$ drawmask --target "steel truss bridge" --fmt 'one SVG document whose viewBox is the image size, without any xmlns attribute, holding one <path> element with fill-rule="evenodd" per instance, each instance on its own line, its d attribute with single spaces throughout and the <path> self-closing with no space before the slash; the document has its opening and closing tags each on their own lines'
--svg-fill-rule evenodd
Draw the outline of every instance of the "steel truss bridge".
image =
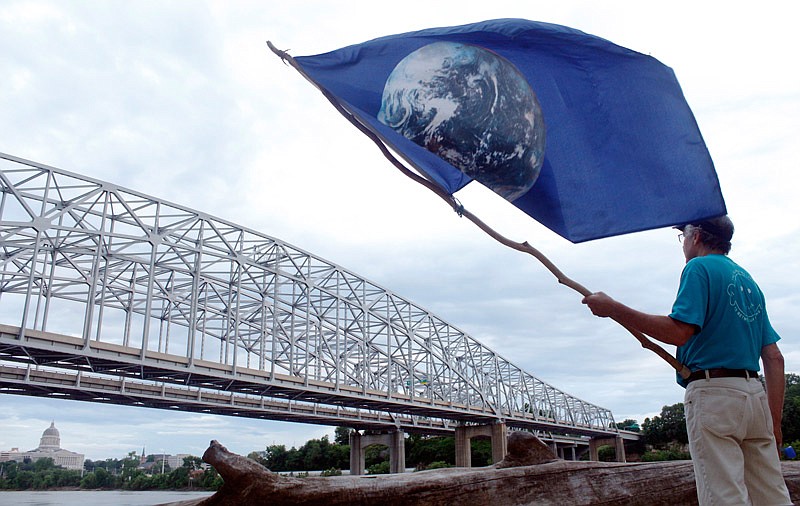
<svg viewBox="0 0 800 506">
<path fill-rule="evenodd" d="M 108 183 L 0 153 L 0 393 L 41 396 L 367 429 L 398 429 L 435 434 L 452 433 L 457 425 L 505 422 L 508 427 L 531 430 L 554 437 L 619 437 L 611 411 L 571 396 L 531 375 L 455 327 L 408 300 L 341 267 L 274 238 L 199 212 Z"/>
</svg>

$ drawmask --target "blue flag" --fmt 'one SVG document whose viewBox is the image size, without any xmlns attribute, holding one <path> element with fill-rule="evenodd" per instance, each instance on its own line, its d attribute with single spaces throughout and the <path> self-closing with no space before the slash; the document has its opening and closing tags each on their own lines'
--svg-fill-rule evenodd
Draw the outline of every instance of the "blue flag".
<svg viewBox="0 0 800 506">
<path fill-rule="evenodd" d="M 502 19 L 454 27 L 432 29 L 384 37 L 328 53 L 294 59 L 308 78 L 331 94 L 364 125 L 425 176 L 452 194 L 474 179 L 492 189 L 539 222 L 572 242 L 577 242 L 690 222 L 727 213 L 713 163 L 673 71 L 653 58 L 616 45 L 604 39 L 558 25 L 515 19 Z"/>
</svg>

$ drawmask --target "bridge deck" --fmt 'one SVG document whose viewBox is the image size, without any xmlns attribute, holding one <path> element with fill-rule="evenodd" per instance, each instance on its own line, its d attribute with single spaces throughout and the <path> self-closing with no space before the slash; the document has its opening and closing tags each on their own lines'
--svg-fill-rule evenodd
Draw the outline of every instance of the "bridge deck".
<svg viewBox="0 0 800 506">
<path fill-rule="evenodd" d="M 26 395 L 60 395 L 69 398 L 126 404 L 142 403 L 148 406 L 270 419 L 335 425 L 340 424 L 371 429 L 392 426 L 429 433 L 448 433 L 459 422 L 486 424 L 495 422 L 499 419 L 493 411 L 437 400 L 413 399 L 401 394 L 368 390 L 218 363 L 140 349 L 99 341 L 28 329 L 21 336 L 19 327 L 0 325 L 0 359 L 47 367 L 78 371 L 72 374 L 0 365 L 0 387 L 8 393 L 22 393 Z M 613 429 L 605 431 L 590 427 L 565 427 L 546 419 L 537 419 L 530 413 L 509 413 L 503 419 L 509 427 L 595 437 L 621 434 Z M 636 439 L 636 434 L 621 433 L 628 439 Z M 101 378 L 98 374 L 115 378 Z"/>
</svg>

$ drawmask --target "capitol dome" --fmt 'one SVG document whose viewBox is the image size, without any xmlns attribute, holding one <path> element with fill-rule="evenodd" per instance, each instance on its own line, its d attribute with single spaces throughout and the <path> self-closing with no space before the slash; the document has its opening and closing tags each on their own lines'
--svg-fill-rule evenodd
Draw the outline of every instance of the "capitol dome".
<svg viewBox="0 0 800 506">
<path fill-rule="evenodd" d="M 39 451 L 56 451 L 60 449 L 60 434 L 58 430 L 54 425 L 54 422 L 51 422 L 51 426 L 44 431 L 40 440 Z"/>
<path fill-rule="evenodd" d="M 23 462 L 28 459 L 33 462 L 44 458 L 51 459 L 56 466 L 63 467 L 67 469 L 79 470 L 83 469 L 84 459 L 84 455 L 60 448 L 60 433 L 53 422 L 42 434 L 38 448 L 25 452 L 20 452 L 15 449 L 10 452 L 3 452 L 5 455 L 0 454 L 0 462 L 10 460 L 14 460 L 18 462 Z"/>
</svg>

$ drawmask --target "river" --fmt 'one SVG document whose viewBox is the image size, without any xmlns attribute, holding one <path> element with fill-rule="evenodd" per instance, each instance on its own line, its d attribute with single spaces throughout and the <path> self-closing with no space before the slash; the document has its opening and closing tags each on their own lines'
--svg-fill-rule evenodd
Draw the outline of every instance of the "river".
<svg viewBox="0 0 800 506">
<path fill-rule="evenodd" d="M 0 506 L 149 506 L 171 502 L 202 498 L 213 494 L 213 492 L 157 491 L 130 491 L 115 490 L 111 491 L 0 491 Z"/>
</svg>

